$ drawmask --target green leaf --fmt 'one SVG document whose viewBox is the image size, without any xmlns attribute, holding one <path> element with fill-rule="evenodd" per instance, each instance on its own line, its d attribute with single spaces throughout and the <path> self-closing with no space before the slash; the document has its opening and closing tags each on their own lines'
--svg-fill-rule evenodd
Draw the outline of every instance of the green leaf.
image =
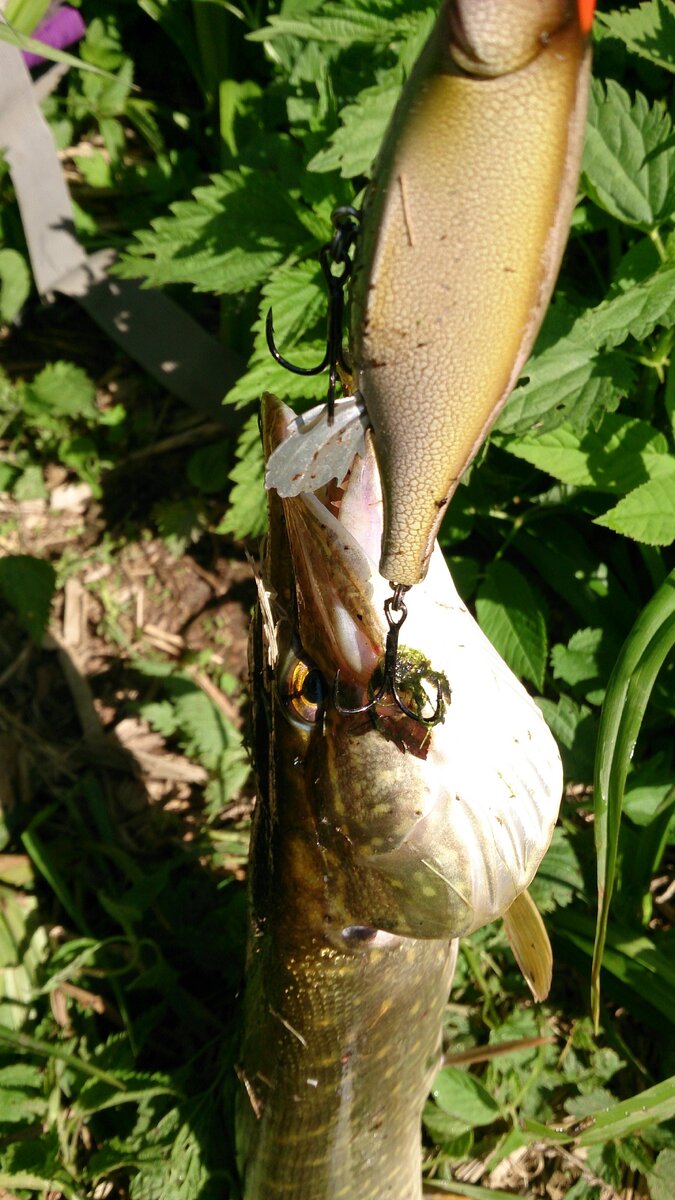
<svg viewBox="0 0 675 1200">
<path fill-rule="evenodd" d="M 51 604 L 56 585 L 56 574 L 50 563 L 28 555 L 10 555 L 0 560 L 0 595 L 15 611 L 19 621 L 34 641 L 39 642 L 44 634 L 49 618 Z"/>
<path fill-rule="evenodd" d="M 604 634 L 603 629 L 582 629 L 573 634 L 567 646 L 557 645 L 552 648 L 551 657 L 554 677 L 562 679 L 572 686 L 595 679 L 599 674 L 597 658 Z"/>
<path fill-rule="evenodd" d="M 551 845 L 530 887 L 531 895 L 542 915 L 568 906 L 576 898 L 584 895 L 584 878 L 574 844 L 567 832 L 558 826 L 554 831 Z"/>
<path fill-rule="evenodd" d="M 6 1124 L 25 1123 L 29 1125 L 46 1114 L 48 1107 L 48 1100 L 40 1097 L 26 1095 L 25 1091 L 4 1087 L 0 1088 L 0 1123 Z"/>
<path fill-rule="evenodd" d="M 591 989 L 593 1016 L 597 1028 L 599 1019 L 600 993 L 599 979 L 607 933 L 609 911 L 615 878 L 621 812 L 627 774 L 648 701 L 659 670 L 675 642 L 675 572 L 672 572 L 642 611 L 623 647 L 609 682 L 602 711 L 597 747 L 594 791 L 597 868 L 598 913 L 593 961 Z"/>
<path fill-rule="evenodd" d="M 204 531 L 205 523 L 203 509 L 199 500 L 187 498 L 159 501 L 153 508 L 152 513 L 161 536 L 165 542 L 170 553 L 178 557 L 183 554 L 190 545 L 198 541 Z"/>
<path fill-rule="evenodd" d="M 675 539 L 675 459 L 671 459 L 670 472 L 663 478 L 655 478 L 636 488 L 605 514 L 595 519 L 595 523 L 649 545 L 670 545 Z"/>
<path fill-rule="evenodd" d="M 271 171 L 242 169 L 214 176 L 210 185 L 195 189 L 192 200 L 178 202 L 171 206 L 172 216 L 159 218 L 152 222 L 152 228 L 138 234 L 137 244 L 131 247 L 116 269 L 124 277 L 144 276 L 152 284 L 158 286 L 179 282 L 191 284 L 195 291 L 219 294 L 237 294 L 251 290 L 268 279 L 274 267 L 307 238 L 294 209 L 293 201 Z"/>
<path fill-rule="evenodd" d="M 249 35 L 252 41 L 272 42 L 276 39 L 289 36 L 310 42 L 314 41 L 349 47 L 354 42 L 387 43 L 396 32 L 396 25 L 388 17 L 354 10 L 345 12 L 345 5 L 324 3 L 320 12 L 309 14 L 307 18 L 271 15 L 268 25 Z"/>
<path fill-rule="evenodd" d="M 499 1106 L 480 1081 L 468 1072 L 455 1067 L 444 1067 L 437 1074 L 432 1085 L 431 1094 L 436 1103 L 443 1111 L 465 1126 L 471 1127 L 491 1124 L 500 1114 Z"/>
<path fill-rule="evenodd" d="M 497 429 L 503 432 L 528 433 L 534 428 L 546 432 L 568 421 L 575 430 L 584 431 L 592 421 L 605 412 L 616 409 L 622 396 L 629 394 L 634 382 L 634 368 L 620 353 L 608 353 L 598 356 L 582 331 L 575 328 L 554 345 L 529 359 L 524 369 L 523 380 L 512 394 L 497 424 Z"/>
<path fill-rule="evenodd" d="M 187 477 L 199 490 L 206 494 L 218 493 L 226 487 L 228 476 L 228 470 L 231 458 L 230 441 L 221 439 L 193 452 L 187 463 Z"/>
<path fill-rule="evenodd" d="M 668 328 L 675 324 L 675 261 L 671 260 L 660 265 L 658 269 L 630 286 L 626 285 L 619 291 L 614 287 L 608 297 L 594 308 L 587 309 L 579 318 L 574 327 L 579 336 L 584 339 L 589 347 L 598 348 L 620 346 L 629 336 L 643 342 L 659 325 Z"/>
<path fill-rule="evenodd" d="M 582 167 L 582 181 L 589 196 L 602 208 L 620 221 L 648 230 L 654 229 L 671 216 L 675 207 L 675 147 L 671 144 L 672 124 L 665 105 L 658 101 L 651 106 L 641 93 L 636 93 L 635 100 L 613 79 L 604 84 L 594 80 L 590 96 L 586 139 Z"/>
<path fill-rule="evenodd" d="M 587 705 L 579 704 L 566 695 L 561 695 L 557 703 L 544 698 L 537 701 L 553 734 L 560 746 L 566 778 L 570 781 L 587 783 L 592 776 L 596 735 L 596 726 L 592 711 Z"/>
<path fill-rule="evenodd" d="M 622 40 L 631 50 L 664 69 L 675 72 L 675 14 L 671 0 L 649 0 L 631 9 L 596 14 L 596 22 L 610 34 Z"/>
<path fill-rule="evenodd" d="M 546 618 L 542 599 L 522 574 L 509 563 L 498 561 L 488 567 L 485 580 L 478 588 L 476 600 L 477 618 L 483 631 L 516 674 L 530 680 L 541 690 L 543 684 L 547 653 Z"/>
<path fill-rule="evenodd" d="M 276 271 L 263 288 L 260 315 L 255 325 L 255 348 L 247 370 L 226 396 L 226 403 L 240 405 L 258 401 L 266 390 L 286 399 L 300 399 L 310 402 L 326 395 L 326 379 L 324 375 L 311 378 L 297 376 L 283 369 L 271 356 L 267 344 L 265 327 L 268 311 L 273 314 L 275 340 L 285 356 L 304 367 L 311 367 L 322 358 L 325 351 L 326 289 L 318 263 L 311 261 L 298 262 L 292 260 Z M 319 331 L 322 341 L 318 343 L 307 337 L 308 331 Z"/>
<path fill-rule="evenodd" d="M 123 1081 L 117 1079 L 108 1072 L 102 1070 L 93 1063 L 88 1061 L 69 1051 L 66 1047 L 72 1045 L 72 1041 L 64 1045 L 44 1041 L 30 1036 L 22 1032 L 12 1030 L 5 1026 L 0 1025 L 0 1042 L 6 1042 L 20 1052 L 26 1052 L 41 1057 L 57 1059 L 63 1062 L 75 1071 L 107 1082 L 112 1086 L 124 1090 L 125 1086 Z"/>
<path fill-rule="evenodd" d="M 18 251 L 4 247 L 0 252 L 0 323 L 10 323 L 18 314 L 30 293 L 31 283 L 31 275 L 24 258 Z"/>
<path fill-rule="evenodd" d="M 121 1091 L 119 1086 L 114 1086 L 100 1079 L 90 1079 L 85 1082 L 77 1097 L 76 1108 L 79 1113 L 92 1113 L 130 1103 L 136 1103 L 162 1095 L 177 1096 L 178 1090 L 171 1082 L 168 1076 L 160 1073 L 140 1072 L 118 1069 L 117 1074 L 117 1081 L 124 1084 L 126 1090 Z"/>
<path fill-rule="evenodd" d="M 671 1200 L 675 1193 L 675 1149 L 664 1149 L 659 1154 L 652 1170 L 647 1173 L 647 1180 L 651 1200 Z"/>
<path fill-rule="evenodd" d="M 496 439 L 498 443 L 511 454 L 528 462 L 566 484 L 622 495 L 648 480 L 670 474 L 673 470 L 673 458 L 670 454 L 666 437 L 645 421 L 614 414 L 605 414 L 599 428 L 579 433 L 566 424 L 546 433 Z"/>
<path fill-rule="evenodd" d="M 115 71 L 123 64 L 124 56 L 120 31 L 113 15 L 109 13 L 106 18 L 96 17 L 88 21 L 85 36 L 80 45 L 80 52 L 82 59 L 106 71 Z"/>
<path fill-rule="evenodd" d="M 57 360 L 45 366 L 33 380 L 23 385 L 23 400 L 25 415 L 43 429 L 46 421 L 50 428 L 65 417 L 97 422 L 99 415 L 95 402 L 96 394 L 95 386 L 85 371 L 71 363 Z"/>
<path fill-rule="evenodd" d="M 241 433 L 236 452 L 239 461 L 232 471 L 230 477 L 234 485 L 230 495 L 230 504 L 216 532 L 233 534 L 237 538 L 260 537 L 267 526 L 267 506 L 263 478 L 263 455 L 256 413 L 247 422 Z"/>
<path fill-rule="evenodd" d="M 623 355 L 611 351 L 631 337 L 643 340 L 659 326 L 668 328 L 675 323 L 675 262 L 667 262 L 650 275 L 580 314 L 576 314 L 560 303 L 549 308 L 534 354 L 524 368 L 523 379 L 510 398 L 496 428 L 503 432 L 528 433 L 534 426 L 544 433 L 568 421 L 575 431 L 585 432 L 590 421 L 607 410 L 615 409 L 622 395 L 629 394 L 633 384 L 633 366 Z"/>
<path fill-rule="evenodd" d="M 400 93 L 402 80 L 400 76 L 386 86 L 367 88 L 360 92 L 356 102 L 345 106 L 340 113 L 341 124 L 331 136 L 328 146 L 317 153 L 308 164 L 308 170 L 319 172 L 339 170 L 343 178 L 350 179 L 356 176 L 368 173 L 374 160 Z"/>
<path fill-rule="evenodd" d="M 675 801 L 675 791 L 674 774 L 670 755 L 665 752 L 656 755 L 631 773 L 628 778 L 624 796 L 623 811 L 636 826 L 643 827 L 649 826 L 670 809 Z"/>
</svg>

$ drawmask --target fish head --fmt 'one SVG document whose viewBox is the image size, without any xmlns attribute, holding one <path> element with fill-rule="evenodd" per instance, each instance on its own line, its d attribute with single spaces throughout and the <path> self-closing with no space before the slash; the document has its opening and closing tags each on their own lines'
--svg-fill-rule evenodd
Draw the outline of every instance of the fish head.
<svg viewBox="0 0 675 1200">
<path fill-rule="evenodd" d="M 341 696 L 362 693 L 381 662 L 387 626 L 382 612 L 388 589 L 377 568 L 383 517 L 378 469 L 370 444 L 339 486 L 282 500 L 272 494 L 266 571 L 273 598 L 277 642 L 274 703 L 293 731 L 294 788 L 302 790 L 302 810 L 311 827 L 307 842 L 317 851 L 323 880 L 322 921 L 339 935 L 344 928 L 370 927 L 396 935 L 429 938 L 457 937 L 502 915 L 530 882 L 550 842 L 562 791 L 561 759 L 541 713 L 475 623 L 457 593 L 440 551 L 435 551 L 426 580 L 410 593 L 406 623 L 401 634 L 401 653 L 440 680 L 445 697 L 443 719 L 431 728 L 403 714 L 387 696 L 367 712 L 353 714 L 336 698 L 335 679 L 339 672 Z M 263 421 L 266 453 L 284 436 L 294 414 L 269 396 L 265 401 Z M 279 724 L 279 743 L 288 740 Z"/>
</svg>

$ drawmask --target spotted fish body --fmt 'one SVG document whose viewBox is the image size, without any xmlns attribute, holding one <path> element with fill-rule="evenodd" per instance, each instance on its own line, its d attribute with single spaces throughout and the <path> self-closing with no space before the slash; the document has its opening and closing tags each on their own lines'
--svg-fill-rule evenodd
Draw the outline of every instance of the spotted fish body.
<svg viewBox="0 0 675 1200">
<path fill-rule="evenodd" d="M 440 520 L 461 476 L 513 389 L 543 318 L 566 241 L 577 182 L 586 110 L 590 62 L 588 40 L 594 0 L 443 0 L 437 22 L 402 95 L 381 150 L 365 206 L 352 295 L 351 343 L 357 383 L 372 423 L 385 497 L 385 522 L 380 571 L 386 579 L 411 586 L 425 576 Z"/>
<path fill-rule="evenodd" d="M 385 704 L 373 716 L 344 716 L 330 697 L 337 669 L 345 689 L 365 686 L 383 649 L 382 588 L 375 564 L 382 530 L 382 502 L 372 445 L 341 488 L 282 501 L 270 492 L 270 525 L 258 616 L 251 644 L 255 718 L 254 754 L 259 792 L 251 845 L 251 920 L 237 1118 L 237 1140 L 243 1200 L 421 1200 L 420 1115 L 439 1058 L 442 1013 L 452 978 L 459 935 L 505 913 L 528 885 L 550 840 L 561 793 L 560 756 L 538 710 L 484 637 L 458 598 L 442 558 L 437 554 L 405 633 L 409 646 L 428 656 L 435 646 L 453 691 L 443 722 L 427 733 Z M 268 396 L 262 412 L 266 455 L 286 437 L 293 414 Z"/>
</svg>

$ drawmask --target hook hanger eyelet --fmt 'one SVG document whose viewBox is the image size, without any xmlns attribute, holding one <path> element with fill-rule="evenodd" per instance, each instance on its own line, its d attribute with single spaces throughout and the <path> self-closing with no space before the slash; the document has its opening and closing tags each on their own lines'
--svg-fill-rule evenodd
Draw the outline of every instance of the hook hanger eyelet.
<svg viewBox="0 0 675 1200">
<path fill-rule="evenodd" d="M 348 375 L 350 368 L 345 357 L 342 341 L 345 291 L 352 269 L 352 262 L 349 252 L 358 232 L 360 217 L 356 209 L 350 206 L 342 206 L 335 209 L 331 215 L 334 231 L 332 239 L 321 248 L 319 256 L 321 267 L 327 286 L 329 299 L 327 322 L 326 351 L 320 363 L 316 367 L 304 368 L 292 363 L 281 354 L 275 342 L 272 308 L 267 313 L 265 328 L 268 349 L 277 363 L 292 373 L 306 377 L 318 375 L 329 369 L 329 379 L 326 399 L 329 425 L 333 424 L 337 384 L 339 369 Z M 336 274 L 332 267 L 342 266 L 342 270 Z"/>
<path fill-rule="evenodd" d="M 388 698 L 392 699 L 401 712 L 410 719 L 428 727 L 434 726 L 443 720 L 444 712 L 443 690 L 439 679 L 433 680 L 436 687 L 436 701 L 433 713 L 428 717 L 410 707 L 401 695 L 399 687 L 399 677 L 398 646 L 400 630 L 408 615 L 403 596 L 408 589 L 406 585 L 392 583 L 393 593 L 384 603 L 384 612 L 389 627 L 386 639 L 381 683 L 374 695 L 365 704 L 354 707 L 345 707 L 340 700 L 339 685 L 340 674 L 338 669 L 333 686 L 333 703 L 338 714 L 350 716 L 369 712 Z"/>
</svg>

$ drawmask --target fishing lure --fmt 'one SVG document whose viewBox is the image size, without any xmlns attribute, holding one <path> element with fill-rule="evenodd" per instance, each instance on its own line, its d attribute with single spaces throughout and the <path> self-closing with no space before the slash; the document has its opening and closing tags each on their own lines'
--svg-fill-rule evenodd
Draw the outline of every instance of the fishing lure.
<svg viewBox="0 0 675 1200">
<path fill-rule="evenodd" d="M 386 579 L 409 587 L 424 578 L 440 522 L 459 481 L 512 391 L 538 332 L 560 264 L 575 198 L 586 113 L 590 65 L 589 36 L 594 0 L 445 0 L 427 43 L 407 83 L 384 140 L 365 204 L 352 286 L 351 339 L 356 384 L 372 425 L 386 504 L 380 571 Z"/>
</svg>

